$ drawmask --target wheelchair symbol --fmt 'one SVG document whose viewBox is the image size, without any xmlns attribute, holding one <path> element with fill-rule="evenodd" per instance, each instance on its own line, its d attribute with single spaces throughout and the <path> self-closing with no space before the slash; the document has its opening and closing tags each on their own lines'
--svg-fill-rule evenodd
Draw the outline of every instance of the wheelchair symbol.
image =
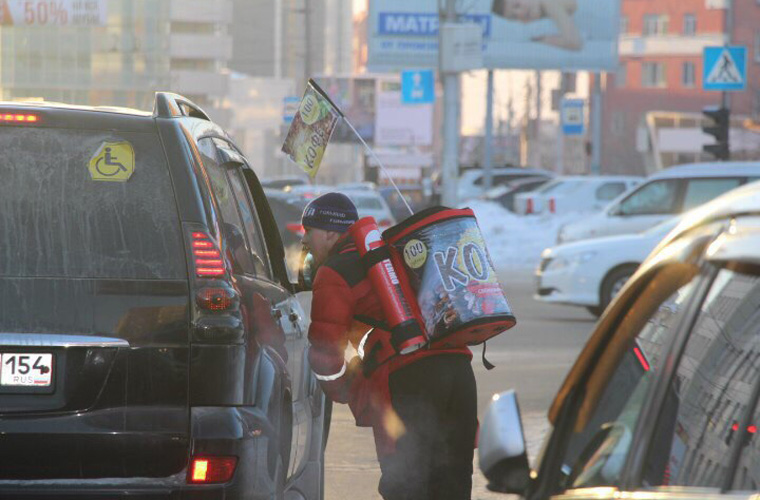
<svg viewBox="0 0 760 500">
<path fill-rule="evenodd" d="M 118 157 L 112 156 L 110 147 L 105 147 L 105 154 L 96 161 L 95 166 L 96 171 L 101 175 L 108 177 L 118 174 L 120 171 L 127 172 L 127 168 L 121 163 L 117 161 Z M 101 167 L 112 167 L 104 171 Z"/>
</svg>

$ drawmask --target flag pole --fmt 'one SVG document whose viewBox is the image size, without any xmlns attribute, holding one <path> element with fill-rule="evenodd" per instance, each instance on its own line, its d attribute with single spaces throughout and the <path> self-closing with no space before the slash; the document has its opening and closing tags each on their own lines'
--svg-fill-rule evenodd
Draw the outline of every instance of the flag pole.
<svg viewBox="0 0 760 500">
<path fill-rule="evenodd" d="M 399 195 L 404 204 L 409 211 L 410 215 L 414 215 L 414 211 L 411 208 L 390 174 L 383 165 L 381 161 L 378 157 L 356 130 L 347 118 L 344 115 L 343 119 L 356 136 L 361 142 L 372 157 L 385 174 Z"/>
<path fill-rule="evenodd" d="M 399 195 L 402 201 L 411 215 L 415 215 L 413 211 L 390 174 L 372 149 L 364 140 L 348 119 L 336 105 L 332 101 L 327 94 L 311 77 L 308 82 L 320 95 L 326 99 L 329 103 L 340 115 L 343 120 L 349 127 L 366 149 L 384 173 Z"/>
</svg>

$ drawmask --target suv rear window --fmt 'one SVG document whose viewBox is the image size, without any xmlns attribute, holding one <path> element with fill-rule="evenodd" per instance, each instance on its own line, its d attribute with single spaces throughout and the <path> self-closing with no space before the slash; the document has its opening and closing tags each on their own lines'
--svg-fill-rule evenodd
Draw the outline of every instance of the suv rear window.
<svg viewBox="0 0 760 500">
<path fill-rule="evenodd" d="M 0 144 L 3 153 L 0 165 L 0 277 L 45 277 L 175 279 L 186 277 L 186 266 L 177 210 L 164 152 L 156 135 L 146 133 L 44 128 L 19 128 L 3 127 Z M 121 182 L 95 181 L 90 173 L 90 163 L 107 143 L 128 142 L 134 151 L 134 170 L 128 180 Z"/>
</svg>

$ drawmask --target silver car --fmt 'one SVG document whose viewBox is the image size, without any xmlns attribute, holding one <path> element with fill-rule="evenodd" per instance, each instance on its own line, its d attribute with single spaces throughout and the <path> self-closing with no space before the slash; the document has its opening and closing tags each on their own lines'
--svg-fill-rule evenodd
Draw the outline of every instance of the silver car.
<svg viewBox="0 0 760 500">
<path fill-rule="evenodd" d="M 753 183 L 726 194 L 692 212 L 661 242 L 609 306 L 560 388 L 547 416 L 553 425 L 535 471 L 529 467 L 515 392 L 498 395 L 486 414 L 480 440 L 480 464 L 493 490 L 520 494 L 526 498 L 663 499 L 755 498 L 760 486 L 760 436 L 756 436 L 760 417 L 760 183 Z"/>
</svg>

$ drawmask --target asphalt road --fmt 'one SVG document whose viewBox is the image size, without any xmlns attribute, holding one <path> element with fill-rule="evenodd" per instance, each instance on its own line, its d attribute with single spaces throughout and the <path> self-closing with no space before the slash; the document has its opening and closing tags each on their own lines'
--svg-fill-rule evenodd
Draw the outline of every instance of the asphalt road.
<svg viewBox="0 0 760 500">
<path fill-rule="evenodd" d="M 474 349 L 473 365 L 478 383 L 479 415 L 483 414 L 493 394 L 512 388 L 517 389 L 530 455 L 534 458 L 547 428 L 545 415 L 555 393 L 576 356 L 593 329 L 595 319 L 582 308 L 547 305 L 532 299 L 533 287 L 530 272 L 523 271 L 518 273 L 501 273 L 500 277 L 518 321 L 513 329 L 488 342 L 487 359 L 497 367 L 490 371 L 486 370 L 480 360 L 481 348 Z M 349 411 L 344 405 L 336 405 L 326 455 L 326 475 L 325 498 L 329 500 L 373 500 L 381 498 L 376 491 L 380 474 L 375 455 L 373 437 L 370 429 L 356 427 Z M 484 478 L 477 469 L 473 479 L 473 500 L 507 498 L 487 491 Z"/>
</svg>

